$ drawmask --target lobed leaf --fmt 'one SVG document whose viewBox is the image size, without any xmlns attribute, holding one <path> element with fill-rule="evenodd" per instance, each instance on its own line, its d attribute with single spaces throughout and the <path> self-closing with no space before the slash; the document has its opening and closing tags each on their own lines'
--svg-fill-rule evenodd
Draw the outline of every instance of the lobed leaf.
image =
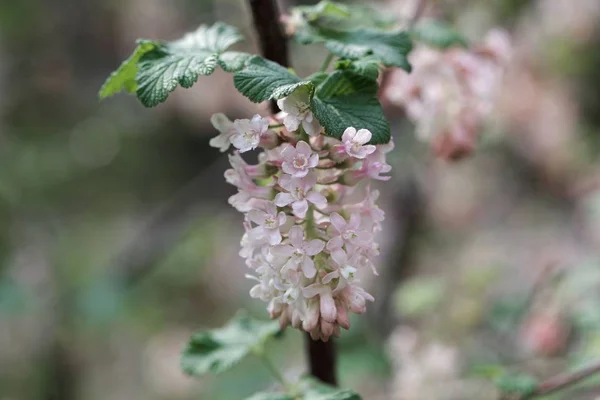
<svg viewBox="0 0 600 400">
<path fill-rule="evenodd" d="M 395 22 L 394 18 L 390 18 L 389 15 L 385 15 L 367 6 L 356 4 L 344 4 L 327 0 L 324 0 L 312 6 L 298 6 L 292 9 L 292 13 L 296 19 L 304 23 L 318 23 L 319 25 L 341 30 L 352 29 L 363 27 L 387 29 L 392 27 Z"/>
<path fill-rule="evenodd" d="M 146 40 L 138 40 L 137 45 L 130 57 L 123 62 L 107 79 L 99 91 L 99 97 L 102 99 L 111 96 L 124 90 L 130 93 L 134 93 L 137 89 L 137 83 L 135 79 L 138 68 L 137 64 L 142 56 L 159 45 L 157 42 Z"/>
<path fill-rule="evenodd" d="M 350 389 L 342 389 L 325 384 L 311 377 L 306 377 L 300 380 L 299 387 L 301 392 L 305 400 L 361 400 L 361 397 L 357 393 Z"/>
<path fill-rule="evenodd" d="M 354 60 L 369 56 L 373 57 L 385 65 L 400 67 L 410 72 L 411 68 L 406 56 L 412 49 L 412 43 L 408 33 L 401 31 L 387 31 L 370 28 L 364 28 L 353 30 L 338 30 L 314 24 L 308 24 L 296 32 L 295 39 L 304 44 L 322 42 L 333 53 L 343 58 Z"/>
<path fill-rule="evenodd" d="M 334 72 L 324 81 L 319 85 L 311 102 L 311 109 L 314 115 L 324 128 L 326 135 L 340 138 L 346 128 L 351 127 L 358 129 L 368 129 L 373 134 L 370 144 L 383 144 L 390 141 L 390 127 L 377 97 L 378 86 L 376 81 L 347 70 L 339 70 Z"/>
<path fill-rule="evenodd" d="M 313 83 L 308 80 L 303 80 L 281 65 L 258 56 L 254 56 L 248 62 L 245 69 L 238 72 L 234 75 L 234 84 L 238 91 L 254 102 L 260 102 L 272 99 L 278 99 L 287 96 L 300 86 L 308 86 L 311 92 L 314 87 Z"/>
<path fill-rule="evenodd" d="M 291 396 L 284 393 L 259 392 L 246 399 L 247 400 L 294 400 L 294 397 Z"/>
<path fill-rule="evenodd" d="M 358 74 L 369 78 L 374 80 L 378 78 L 380 70 L 380 62 L 376 57 L 372 56 L 368 56 L 355 60 L 343 59 L 336 61 L 335 68 L 342 70 L 349 70 L 354 72 Z"/>
<path fill-rule="evenodd" d="M 243 39 L 236 28 L 219 22 L 211 26 L 202 25 L 196 30 L 173 42 L 166 42 L 143 40 L 138 41 L 138 46 L 130 57 L 108 79 L 100 91 L 100 97 L 103 98 L 121 91 L 135 92 L 142 103 L 148 107 L 153 107 L 166 100 L 169 94 L 179 85 L 185 88 L 191 87 L 197 80 L 199 75 L 211 75 L 218 66 L 229 72 L 234 72 L 243 68 L 250 55 L 242 52 L 227 52 L 226 50 L 232 45 Z"/>
<path fill-rule="evenodd" d="M 181 364 L 183 371 L 190 375 L 197 376 L 208 373 L 221 373 L 239 362 L 254 349 L 260 349 L 268 339 L 275 336 L 279 330 L 279 324 L 275 321 L 261 321 L 253 318 L 244 312 L 240 312 L 222 328 L 198 332 L 192 336 L 182 355 Z"/>
<path fill-rule="evenodd" d="M 460 46 L 465 47 L 469 45 L 465 37 L 447 23 L 440 21 L 430 20 L 422 23 L 415 27 L 411 33 L 414 38 L 431 46 L 443 49 L 455 46 Z"/>
</svg>

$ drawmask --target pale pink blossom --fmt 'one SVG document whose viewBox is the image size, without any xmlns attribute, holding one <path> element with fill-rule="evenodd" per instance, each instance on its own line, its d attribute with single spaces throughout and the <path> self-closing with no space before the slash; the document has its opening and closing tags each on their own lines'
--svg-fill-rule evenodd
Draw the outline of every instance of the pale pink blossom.
<svg viewBox="0 0 600 400">
<path fill-rule="evenodd" d="M 391 177 L 382 175 L 391 171 L 392 167 L 388 163 L 366 159 L 362 163 L 358 169 L 347 171 L 343 176 L 343 182 L 351 186 L 366 178 L 383 181 L 391 180 Z"/>
<path fill-rule="evenodd" d="M 341 154 L 359 159 L 363 159 L 377 150 L 375 145 L 368 145 L 367 143 L 371 140 L 372 134 L 369 130 L 365 129 L 356 130 L 355 128 L 349 127 L 344 132 L 342 136 L 342 144 L 334 146 L 333 152 L 338 154 L 338 157 Z"/>
<path fill-rule="evenodd" d="M 249 236 L 256 239 L 267 238 L 269 244 L 272 245 L 279 244 L 282 239 L 280 229 L 286 222 L 286 215 L 283 211 L 277 212 L 277 208 L 273 202 L 268 202 L 264 208 L 264 210 L 256 209 L 250 210 L 247 215 L 248 220 L 249 220 L 258 226 L 249 231 Z"/>
<path fill-rule="evenodd" d="M 280 207 L 291 205 L 294 215 L 300 218 L 304 218 L 308 210 L 309 202 L 320 208 L 324 207 L 327 203 L 326 198 L 314 188 L 316 181 L 316 175 L 311 173 L 303 178 L 296 178 L 289 175 L 283 175 L 279 178 L 278 183 L 287 192 L 280 192 L 275 196 L 274 203 Z"/>
<path fill-rule="evenodd" d="M 210 120 L 213 127 L 221 133 L 209 141 L 209 146 L 217 148 L 222 152 L 227 151 L 230 146 L 230 139 L 235 131 L 233 127 L 233 122 L 228 119 L 223 113 L 217 113 L 212 115 Z"/>
<path fill-rule="evenodd" d="M 251 120 L 245 119 L 238 119 L 233 122 L 233 126 L 234 132 L 231 136 L 230 140 L 234 147 L 236 147 L 240 152 L 244 152 L 255 149 L 259 144 L 261 140 L 261 136 L 265 134 L 268 130 L 269 120 L 260 116 L 261 115 L 255 114 Z"/>
<path fill-rule="evenodd" d="M 249 294 L 267 303 L 267 312 L 271 318 L 277 318 L 282 329 L 288 325 L 308 332 L 313 339 L 327 340 L 332 336 L 339 336 L 341 328 L 348 329 L 350 325 L 349 312 L 362 313 L 366 311 L 366 302 L 374 299 L 360 286 L 356 276 L 361 269 L 374 269 L 373 260 L 379 253 L 374 233 L 382 228 L 383 212 L 375 205 L 379 193 L 364 185 L 365 195 L 356 199 L 356 187 L 349 186 L 361 180 L 388 179 L 383 174 L 391 168 L 386 162 L 386 154 L 393 146 L 392 142 L 386 145 L 368 145 L 372 134 L 365 130 L 347 129 L 341 140 L 323 136 L 300 142 L 284 130 L 268 137 L 270 131 L 258 134 L 263 128 L 247 129 L 243 127 L 239 129 L 248 135 L 235 137 L 236 146 L 243 150 L 261 146 L 264 150 L 258 154 L 258 163 L 250 166 L 236 150 L 229 158 L 232 168 L 225 172 L 226 181 L 238 188 L 238 193 L 230 197 L 229 202 L 246 215 L 240 253 L 251 272 L 246 278 L 256 281 Z M 224 127 L 226 133 L 213 142 L 233 141 Z"/>
<path fill-rule="evenodd" d="M 309 136 L 318 136 L 322 128 L 310 109 L 310 96 L 309 89 L 305 86 L 301 86 L 288 96 L 277 101 L 277 105 L 284 112 L 284 118 L 283 122 L 287 130 L 291 132 L 297 131 L 300 125 Z"/>
<path fill-rule="evenodd" d="M 289 232 L 289 244 L 283 244 L 272 247 L 271 251 L 274 256 L 287 259 L 286 263 L 283 266 L 282 271 L 289 270 L 297 270 L 299 267 L 307 278 L 311 278 L 315 276 L 316 270 L 312 257 L 321 252 L 325 246 L 325 242 L 319 239 L 315 239 L 308 241 L 304 240 L 304 229 L 299 226 L 293 226 Z"/>
<path fill-rule="evenodd" d="M 311 169 L 317 166 L 319 158 L 317 154 L 313 153 L 309 144 L 303 141 L 299 141 L 295 147 L 289 146 L 284 149 L 281 154 L 283 159 L 282 168 L 284 173 L 300 178 L 306 176 Z"/>
<path fill-rule="evenodd" d="M 327 244 L 327 248 L 331 253 L 335 261 L 334 253 L 343 251 L 340 249 L 344 248 L 349 252 L 353 252 L 356 248 L 365 246 L 367 244 L 372 240 L 373 234 L 361 229 L 361 218 L 359 214 L 355 213 L 351 214 L 349 221 L 346 221 L 340 214 L 333 212 L 330 216 L 331 224 L 329 228 L 328 233 L 331 237 Z"/>
</svg>

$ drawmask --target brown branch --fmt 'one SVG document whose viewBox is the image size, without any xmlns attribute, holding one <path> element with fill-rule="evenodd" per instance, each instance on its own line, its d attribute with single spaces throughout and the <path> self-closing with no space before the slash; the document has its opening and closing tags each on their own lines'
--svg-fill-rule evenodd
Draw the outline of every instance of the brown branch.
<svg viewBox="0 0 600 400">
<path fill-rule="evenodd" d="M 320 340 L 313 340 L 310 335 L 311 334 L 305 333 L 307 356 L 308 354 L 310 374 L 323 382 L 332 385 L 337 386 L 336 367 L 336 350 L 331 337 L 327 343 Z"/>
<path fill-rule="evenodd" d="M 283 66 L 289 67 L 288 50 L 288 43 L 283 30 L 280 24 L 280 14 L 277 6 L 275 0 L 249 0 L 255 29 L 258 35 L 259 43 L 261 52 L 264 57 Z M 279 111 L 275 101 L 271 101 L 271 110 L 274 115 Z"/>
<path fill-rule="evenodd" d="M 550 394 L 576 384 L 593 375 L 600 372 L 600 360 L 578 371 L 568 373 L 564 373 L 553 377 L 539 383 L 535 391 L 529 395 L 522 398 L 521 400 L 531 399 L 536 397 Z"/>
</svg>

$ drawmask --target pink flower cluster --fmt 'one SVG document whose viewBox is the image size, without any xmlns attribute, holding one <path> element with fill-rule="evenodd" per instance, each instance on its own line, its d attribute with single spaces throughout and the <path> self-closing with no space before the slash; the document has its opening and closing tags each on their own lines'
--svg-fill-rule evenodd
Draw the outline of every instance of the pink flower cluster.
<svg viewBox="0 0 600 400">
<path fill-rule="evenodd" d="M 385 155 L 394 145 L 368 145 L 372 135 L 368 130 L 348 127 L 340 140 L 324 136 L 321 127 L 307 135 L 301 123 L 290 124 L 291 116 L 280 113 L 272 122 L 278 126 L 270 130 L 268 119 L 256 116 L 251 120 L 228 121 L 221 113 L 212 117 L 213 124 L 221 133 L 210 144 L 225 151 L 231 143 L 238 149 L 229 156 L 232 168 L 225 172 L 225 180 L 238 188 L 238 192 L 228 200 L 230 204 L 245 215 L 245 233 L 242 238 L 240 255 L 252 271 L 247 277 L 257 282 L 249 294 L 268 303 L 267 310 L 272 318 L 278 318 L 282 327 L 289 325 L 307 332 L 315 339 L 327 340 L 332 335 L 339 336 L 341 328 L 350 328 L 349 313 L 362 313 L 366 311 L 366 303 L 375 299 L 360 286 L 357 271 L 367 268 L 375 271 L 373 260 L 379 251 L 373 235 L 381 229 L 384 213 L 375 203 L 379 192 L 370 189 L 370 179 L 388 180 L 389 176 L 382 175 L 392 170 L 385 160 Z M 239 154 L 253 147 L 262 147 L 258 165 L 248 165 Z M 276 123 L 287 118 L 285 126 L 291 125 L 300 130 L 292 132 Z M 316 126 L 311 119 L 310 127 Z"/>
<path fill-rule="evenodd" d="M 496 98 L 500 91 L 503 77 L 512 50 L 507 33 L 501 30 L 492 30 L 486 36 L 481 44 L 470 49 L 458 48 L 439 50 L 420 45 L 410 53 L 409 58 L 413 66 L 413 71 L 409 74 L 398 68 L 391 72 L 383 93 L 384 99 L 393 104 L 403 107 L 409 119 L 416 124 L 417 135 L 420 139 L 431 142 L 434 151 L 439 157 L 447 159 L 457 159 L 472 152 L 484 121 L 493 109 Z"/>
</svg>

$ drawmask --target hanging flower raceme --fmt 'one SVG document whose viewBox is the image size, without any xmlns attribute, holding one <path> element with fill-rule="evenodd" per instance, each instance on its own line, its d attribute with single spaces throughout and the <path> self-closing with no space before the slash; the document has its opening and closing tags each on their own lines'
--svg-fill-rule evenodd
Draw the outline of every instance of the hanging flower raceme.
<svg viewBox="0 0 600 400">
<path fill-rule="evenodd" d="M 230 157 L 232 168 L 225 172 L 226 180 L 238 188 L 238 193 L 229 199 L 230 204 L 245 215 L 245 233 L 242 239 L 240 255 L 252 271 L 247 277 L 257 282 L 249 294 L 268 303 L 267 310 L 272 318 L 278 318 L 282 327 L 289 325 L 310 333 L 314 339 L 328 340 L 331 335 L 339 336 L 341 328 L 349 329 L 349 314 L 366 312 L 366 303 L 375 299 L 359 285 L 358 271 L 365 268 L 374 272 L 373 259 L 379 251 L 373 235 L 381 229 L 384 213 L 375 203 L 379 193 L 371 189 L 369 180 L 387 180 L 391 166 L 386 163 L 385 155 L 394 145 L 370 145 L 371 131 L 348 127 L 340 140 L 322 135 L 322 129 L 306 105 L 302 93 L 294 93 L 278 102 L 284 112 L 271 121 L 276 128 L 269 129 L 269 119 L 256 115 L 250 120 L 229 121 L 223 114 L 215 114 L 211 121 L 220 133 L 210 144 L 225 152 L 232 144 L 236 149 Z M 258 147 L 263 148 L 257 165 L 248 165 L 238 154 Z"/>
<path fill-rule="evenodd" d="M 502 79 L 510 57 L 511 47 L 507 33 L 501 30 L 492 30 L 486 36 L 482 43 L 470 49 L 454 48 L 443 50 L 434 49 L 422 44 L 415 48 L 409 56 L 413 69 L 411 74 L 399 69 L 391 72 L 382 96 L 389 102 L 404 108 L 407 116 L 416 126 L 417 136 L 422 140 L 430 142 L 434 151 L 439 157 L 447 159 L 457 159 L 472 152 L 481 131 L 483 123 L 491 112 L 501 88 Z"/>
</svg>

